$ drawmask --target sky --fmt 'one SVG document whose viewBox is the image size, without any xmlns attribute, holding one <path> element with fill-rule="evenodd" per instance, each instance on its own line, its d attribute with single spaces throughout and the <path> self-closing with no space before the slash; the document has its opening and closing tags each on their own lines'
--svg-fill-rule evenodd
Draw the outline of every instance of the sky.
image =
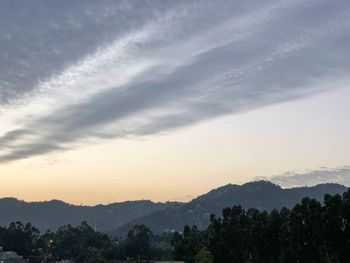
<svg viewBox="0 0 350 263">
<path fill-rule="evenodd" d="M 0 138 L 0 197 L 11 196 L 30 201 L 58 199 L 77 204 L 94 204 L 136 199 L 171 200 L 185 201 L 227 183 L 243 183 L 251 180 L 266 179 L 286 187 L 310 185 L 327 182 L 335 182 L 350 186 L 350 103 L 350 51 L 350 2 L 345 0 L 223 1 L 67 1 L 28 1 L 6 0 L 0 2 Z"/>
</svg>

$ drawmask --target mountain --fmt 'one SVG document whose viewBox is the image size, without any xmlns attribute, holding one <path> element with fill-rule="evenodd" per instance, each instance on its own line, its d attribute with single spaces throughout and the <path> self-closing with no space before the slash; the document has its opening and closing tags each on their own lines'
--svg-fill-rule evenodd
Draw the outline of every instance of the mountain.
<svg viewBox="0 0 350 263">
<path fill-rule="evenodd" d="M 29 222 L 43 232 L 49 229 L 54 230 L 61 226 L 66 224 L 77 225 L 86 220 L 92 226 L 96 226 L 99 231 L 108 231 L 140 217 L 147 215 L 147 214 L 177 205 L 177 203 L 156 203 L 147 200 L 137 201 L 130 201 L 105 205 L 89 206 L 85 206 L 71 205 L 61 201 L 56 200 L 41 202 L 27 202 L 18 200 L 14 198 L 2 198 L 0 201 L 0 225 L 7 226 L 10 222 L 19 221 L 25 223 Z"/>
<path fill-rule="evenodd" d="M 208 225 L 210 214 L 220 215 L 224 207 L 240 204 L 245 208 L 253 207 L 262 210 L 270 210 L 274 208 L 292 207 L 304 197 L 308 196 L 322 201 L 325 193 L 333 194 L 346 192 L 347 187 L 337 184 L 323 184 L 311 187 L 303 187 L 284 189 L 277 185 L 264 181 L 258 181 L 239 185 L 230 184 L 213 190 L 186 203 L 169 202 L 165 203 L 156 203 L 147 200 L 137 201 L 130 201 L 105 205 L 89 206 L 83 206 L 73 205 L 57 200 L 42 202 L 26 202 L 11 198 L 0 198 L 0 225 L 5 226 L 15 221 L 29 222 L 43 232 L 48 229 L 55 230 L 60 226 L 67 224 L 77 225 L 86 220 L 92 226 L 96 226 L 99 231 L 111 233 L 118 236 L 125 235 L 134 224 L 145 224 L 155 233 L 174 230 L 181 230 L 185 224 L 196 225 L 202 229 Z"/>
<path fill-rule="evenodd" d="M 279 209 L 283 207 L 292 207 L 303 198 L 307 196 L 322 201 L 325 193 L 331 194 L 342 193 L 348 189 L 345 186 L 337 184 L 322 184 L 311 187 L 301 187 L 286 189 L 267 181 L 257 181 L 239 185 L 234 185 L 230 184 L 213 190 L 192 200 L 191 202 L 178 206 L 169 207 L 163 210 L 159 210 L 142 217 L 136 219 L 113 231 L 113 235 L 121 236 L 125 235 L 130 228 L 136 224 L 146 224 L 153 232 L 157 233 L 174 230 L 182 230 L 184 225 L 195 225 L 201 229 L 206 228 L 209 222 L 210 215 L 213 214 L 220 216 L 223 208 L 240 204 L 244 209 L 252 208 L 256 208 L 260 210 L 271 210 L 275 208 Z"/>
</svg>

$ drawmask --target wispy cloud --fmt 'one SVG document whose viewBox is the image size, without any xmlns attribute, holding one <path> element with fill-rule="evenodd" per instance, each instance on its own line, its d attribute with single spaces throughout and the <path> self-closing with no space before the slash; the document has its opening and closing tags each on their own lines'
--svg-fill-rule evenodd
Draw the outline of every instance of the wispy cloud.
<svg viewBox="0 0 350 263">
<path fill-rule="evenodd" d="M 350 186 L 350 166 L 344 166 L 346 167 L 334 168 L 328 168 L 326 167 L 314 170 L 299 172 L 292 171 L 281 175 L 275 176 L 268 178 L 264 178 L 271 180 L 271 181 L 284 187 L 312 186 L 323 183 L 338 183 L 346 186 Z"/>
<path fill-rule="evenodd" d="M 0 68 L 9 68 L 0 74 L 1 121 L 3 129 L 0 139 L 0 162 L 12 161 L 54 151 L 69 149 L 88 139 L 104 139 L 155 134 L 226 114 L 235 113 L 312 94 L 329 88 L 334 81 L 349 81 L 350 55 L 348 51 L 350 18 L 350 6 L 346 1 L 332 2 L 315 0 L 307 3 L 303 1 L 278 1 L 229 2 L 195 1 L 191 2 L 155 1 L 141 3 L 130 1 L 122 2 L 106 1 L 100 4 L 87 1 L 79 5 L 62 2 L 56 6 L 46 3 L 35 7 L 31 6 L 22 16 L 37 16 L 26 24 L 19 18 L 18 10 L 25 7 L 18 1 L 2 3 L 8 10 L 13 4 L 17 6 L 14 16 L 2 15 L 1 22 L 5 25 L 0 43 L 5 48 Z M 24 30 L 30 35 L 24 36 L 18 32 Z M 31 43 L 27 49 L 23 47 L 25 43 Z M 17 18 L 13 27 L 12 17 Z M 14 43 L 21 48 L 16 51 Z M 144 10 L 142 14 L 134 10 Z"/>
</svg>

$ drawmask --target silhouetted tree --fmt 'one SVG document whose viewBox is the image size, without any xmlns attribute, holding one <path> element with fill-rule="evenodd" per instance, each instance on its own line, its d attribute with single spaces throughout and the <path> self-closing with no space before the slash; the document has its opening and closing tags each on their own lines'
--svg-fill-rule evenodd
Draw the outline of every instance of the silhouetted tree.
<svg viewBox="0 0 350 263">
<path fill-rule="evenodd" d="M 16 251 L 18 253 L 26 257 L 35 252 L 38 239 L 39 239 L 39 230 L 32 226 L 30 223 L 24 224 L 20 222 L 11 223 L 8 228 L 0 228 L 0 245 L 6 250 Z"/>
<path fill-rule="evenodd" d="M 139 257 L 143 259 L 147 259 L 149 258 L 151 253 L 151 249 L 150 240 L 153 235 L 151 231 L 144 225 L 135 225 L 128 233 L 125 241 L 126 243 L 126 252 L 129 257 Z"/>
</svg>

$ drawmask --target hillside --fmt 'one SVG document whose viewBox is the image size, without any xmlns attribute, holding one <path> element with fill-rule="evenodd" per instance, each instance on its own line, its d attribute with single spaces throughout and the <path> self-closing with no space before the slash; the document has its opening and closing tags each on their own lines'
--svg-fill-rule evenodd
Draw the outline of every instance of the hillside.
<svg viewBox="0 0 350 263">
<path fill-rule="evenodd" d="M 202 229 L 206 228 L 209 222 L 210 214 L 220 215 L 223 208 L 229 206 L 240 204 L 244 208 L 256 208 L 260 210 L 272 210 L 273 208 L 292 207 L 303 198 L 307 196 L 322 201 L 325 193 L 331 194 L 342 193 L 348 188 L 338 184 L 322 184 L 311 187 L 303 187 L 284 189 L 279 186 L 269 182 L 263 181 L 257 182 L 252 182 L 241 185 L 234 185 L 230 184 L 213 190 L 192 200 L 192 201 L 181 206 L 171 207 L 161 211 L 156 211 L 140 218 L 136 219 L 113 232 L 114 235 L 121 236 L 126 234 L 127 230 L 136 224 L 145 224 L 153 231 L 157 233 L 165 231 L 177 230 L 181 230 L 185 224 L 195 225 Z"/>
<path fill-rule="evenodd" d="M 42 231 L 49 229 L 54 230 L 61 226 L 66 224 L 77 225 L 86 220 L 92 226 L 97 226 L 98 231 L 106 231 L 114 229 L 135 219 L 146 215 L 152 212 L 164 209 L 176 205 L 176 203 L 155 203 L 151 201 L 130 201 L 105 205 L 89 206 L 85 206 L 71 205 L 61 201 L 56 200 L 41 202 L 26 202 L 18 200 L 14 198 L 2 198 L 0 201 L 0 225 L 6 226 L 11 222 L 16 221 L 29 222 Z"/>
<path fill-rule="evenodd" d="M 186 203 L 169 202 L 165 203 L 155 203 L 148 200 L 113 203 L 108 205 L 86 206 L 73 205 L 57 200 L 42 202 L 27 202 L 18 200 L 14 198 L 0 198 L 0 225 L 5 226 L 14 221 L 30 222 L 42 231 L 49 229 L 54 230 L 65 224 L 78 225 L 83 221 L 87 221 L 92 226 L 96 226 L 99 231 L 108 232 L 118 236 L 125 235 L 134 224 L 146 224 L 154 233 L 182 229 L 185 224 L 196 225 L 203 230 L 208 225 L 210 214 L 220 215 L 223 208 L 239 204 L 246 208 L 252 207 L 257 209 L 270 211 L 274 208 L 291 207 L 300 201 L 303 197 L 308 196 L 321 201 L 325 193 L 333 194 L 345 192 L 346 187 L 338 184 L 323 184 L 311 187 L 304 187 L 284 189 L 277 185 L 264 181 L 259 181 L 238 185 L 230 184 L 213 190 Z"/>
</svg>

